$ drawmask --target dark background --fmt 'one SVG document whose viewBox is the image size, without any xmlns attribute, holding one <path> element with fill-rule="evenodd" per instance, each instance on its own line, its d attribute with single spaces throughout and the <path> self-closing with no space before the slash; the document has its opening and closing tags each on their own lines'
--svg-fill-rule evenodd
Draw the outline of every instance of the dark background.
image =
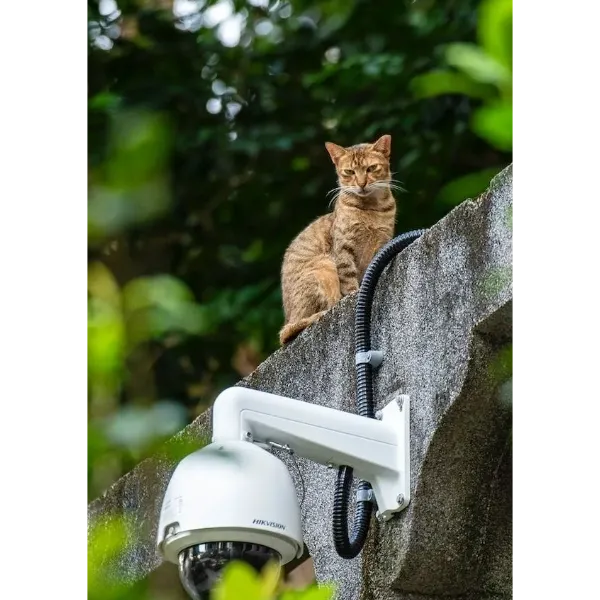
<svg viewBox="0 0 600 600">
<path fill-rule="evenodd" d="M 238 381 L 278 347 L 277 333 L 283 321 L 278 273 L 285 248 L 299 231 L 328 208 L 327 192 L 336 184 L 334 169 L 324 147 L 325 140 L 345 145 L 374 140 L 384 133 L 392 134 L 392 169 L 407 190 L 398 199 L 397 233 L 434 224 L 463 199 L 483 191 L 491 176 L 511 161 L 510 147 L 499 149 L 474 133 L 470 120 L 483 101 L 461 92 L 417 99 L 413 85 L 416 77 L 445 66 L 445 45 L 454 42 L 476 42 L 479 3 L 471 0 L 374 0 L 210 2 L 183 18 L 174 18 L 172 1 L 120 1 L 116 12 L 109 2 L 88 2 L 89 16 L 89 201 L 89 383 L 90 497 L 95 497 L 164 438 L 203 411 L 223 388 Z M 223 45 L 213 16 L 226 5 L 244 21 L 238 44 Z"/>
</svg>

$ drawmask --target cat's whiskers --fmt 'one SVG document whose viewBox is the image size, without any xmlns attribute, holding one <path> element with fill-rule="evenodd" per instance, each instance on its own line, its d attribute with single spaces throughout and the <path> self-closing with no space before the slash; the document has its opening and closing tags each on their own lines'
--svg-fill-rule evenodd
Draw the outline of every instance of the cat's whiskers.
<svg viewBox="0 0 600 600">
<path fill-rule="evenodd" d="M 404 182 L 399 180 L 394 179 L 390 179 L 389 182 L 391 184 L 396 184 L 402 186 L 404 185 Z M 403 187 L 402 189 L 404 189 Z"/>
<path fill-rule="evenodd" d="M 335 194 L 340 192 L 341 190 L 340 188 L 336 188 L 336 189 L 329 190 L 326 194 L 326 199 L 330 194 L 334 194 L 334 198 L 335 196 Z"/>
<path fill-rule="evenodd" d="M 351 191 L 354 186 L 347 186 L 341 185 L 331 189 L 327 192 L 326 197 L 331 194 L 333 194 L 332 198 L 328 201 L 328 207 L 331 208 L 333 204 L 335 204 L 336 200 L 338 199 L 340 194 L 344 193 L 346 191 Z"/>
<path fill-rule="evenodd" d="M 406 192 L 406 189 L 399 184 L 403 183 L 396 180 L 381 180 L 370 184 L 380 188 L 388 188 L 392 190 L 397 190 L 402 192 Z"/>
</svg>

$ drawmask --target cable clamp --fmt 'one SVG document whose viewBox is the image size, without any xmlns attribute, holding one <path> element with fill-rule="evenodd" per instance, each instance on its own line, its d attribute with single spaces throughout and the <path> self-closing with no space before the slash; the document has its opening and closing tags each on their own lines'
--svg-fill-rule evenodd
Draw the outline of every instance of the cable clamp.
<svg viewBox="0 0 600 600">
<path fill-rule="evenodd" d="M 361 489 L 357 490 L 356 499 L 357 502 L 372 502 L 374 498 L 373 490 L 369 488 L 370 489 Z"/>
<path fill-rule="evenodd" d="M 370 364 L 374 368 L 379 367 L 383 361 L 383 352 L 376 350 L 372 350 L 365 352 L 360 352 L 356 353 L 355 358 L 355 365 L 364 364 Z"/>
</svg>

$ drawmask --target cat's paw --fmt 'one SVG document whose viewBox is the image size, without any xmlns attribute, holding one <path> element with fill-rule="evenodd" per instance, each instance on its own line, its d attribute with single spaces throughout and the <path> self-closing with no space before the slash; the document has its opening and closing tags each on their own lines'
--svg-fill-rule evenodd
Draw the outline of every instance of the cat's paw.
<svg viewBox="0 0 600 600">
<path fill-rule="evenodd" d="M 355 292 L 359 289 L 359 287 L 357 282 L 352 282 L 340 287 L 341 294 L 342 296 L 346 296 Z"/>
</svg>

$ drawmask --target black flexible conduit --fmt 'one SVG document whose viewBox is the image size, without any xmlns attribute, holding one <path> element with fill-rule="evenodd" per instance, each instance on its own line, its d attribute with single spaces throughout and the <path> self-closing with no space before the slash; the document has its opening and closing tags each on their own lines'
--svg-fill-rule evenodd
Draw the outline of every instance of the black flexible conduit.
<svg viewBox="0 0 600 600">
<path fill-rule="evenodd" d="M 358 485 L 358 494 L 361 498 L 357 500 L 351 536 L 348 527 L 348 512 L 349 496 L 353 478 L 353 468 L 346 466 L 340 466 L 336 483 L 333 512 L 333 537 L 336 550 L 341 558 L 352 559 L 359 554 L 365 542 L 369 527 L 371 514 L 373 507 L 371 485 L 365 481 L 360 481 Z M 373 296 L 379 277 L 391 259 L 422 235 L 425 230 L 421 229 L 402 234 L 394 238 L 381 248 L 370 263 L 363 277 L 358 294 L 355 311 L 355 354 L 370 352 L 371 336 L 370 324 Z M 358 415 L 374 419 L 372 375 L 372 366 L 369 362 L 356 362 L 356 398 Z"/>
</svg>

